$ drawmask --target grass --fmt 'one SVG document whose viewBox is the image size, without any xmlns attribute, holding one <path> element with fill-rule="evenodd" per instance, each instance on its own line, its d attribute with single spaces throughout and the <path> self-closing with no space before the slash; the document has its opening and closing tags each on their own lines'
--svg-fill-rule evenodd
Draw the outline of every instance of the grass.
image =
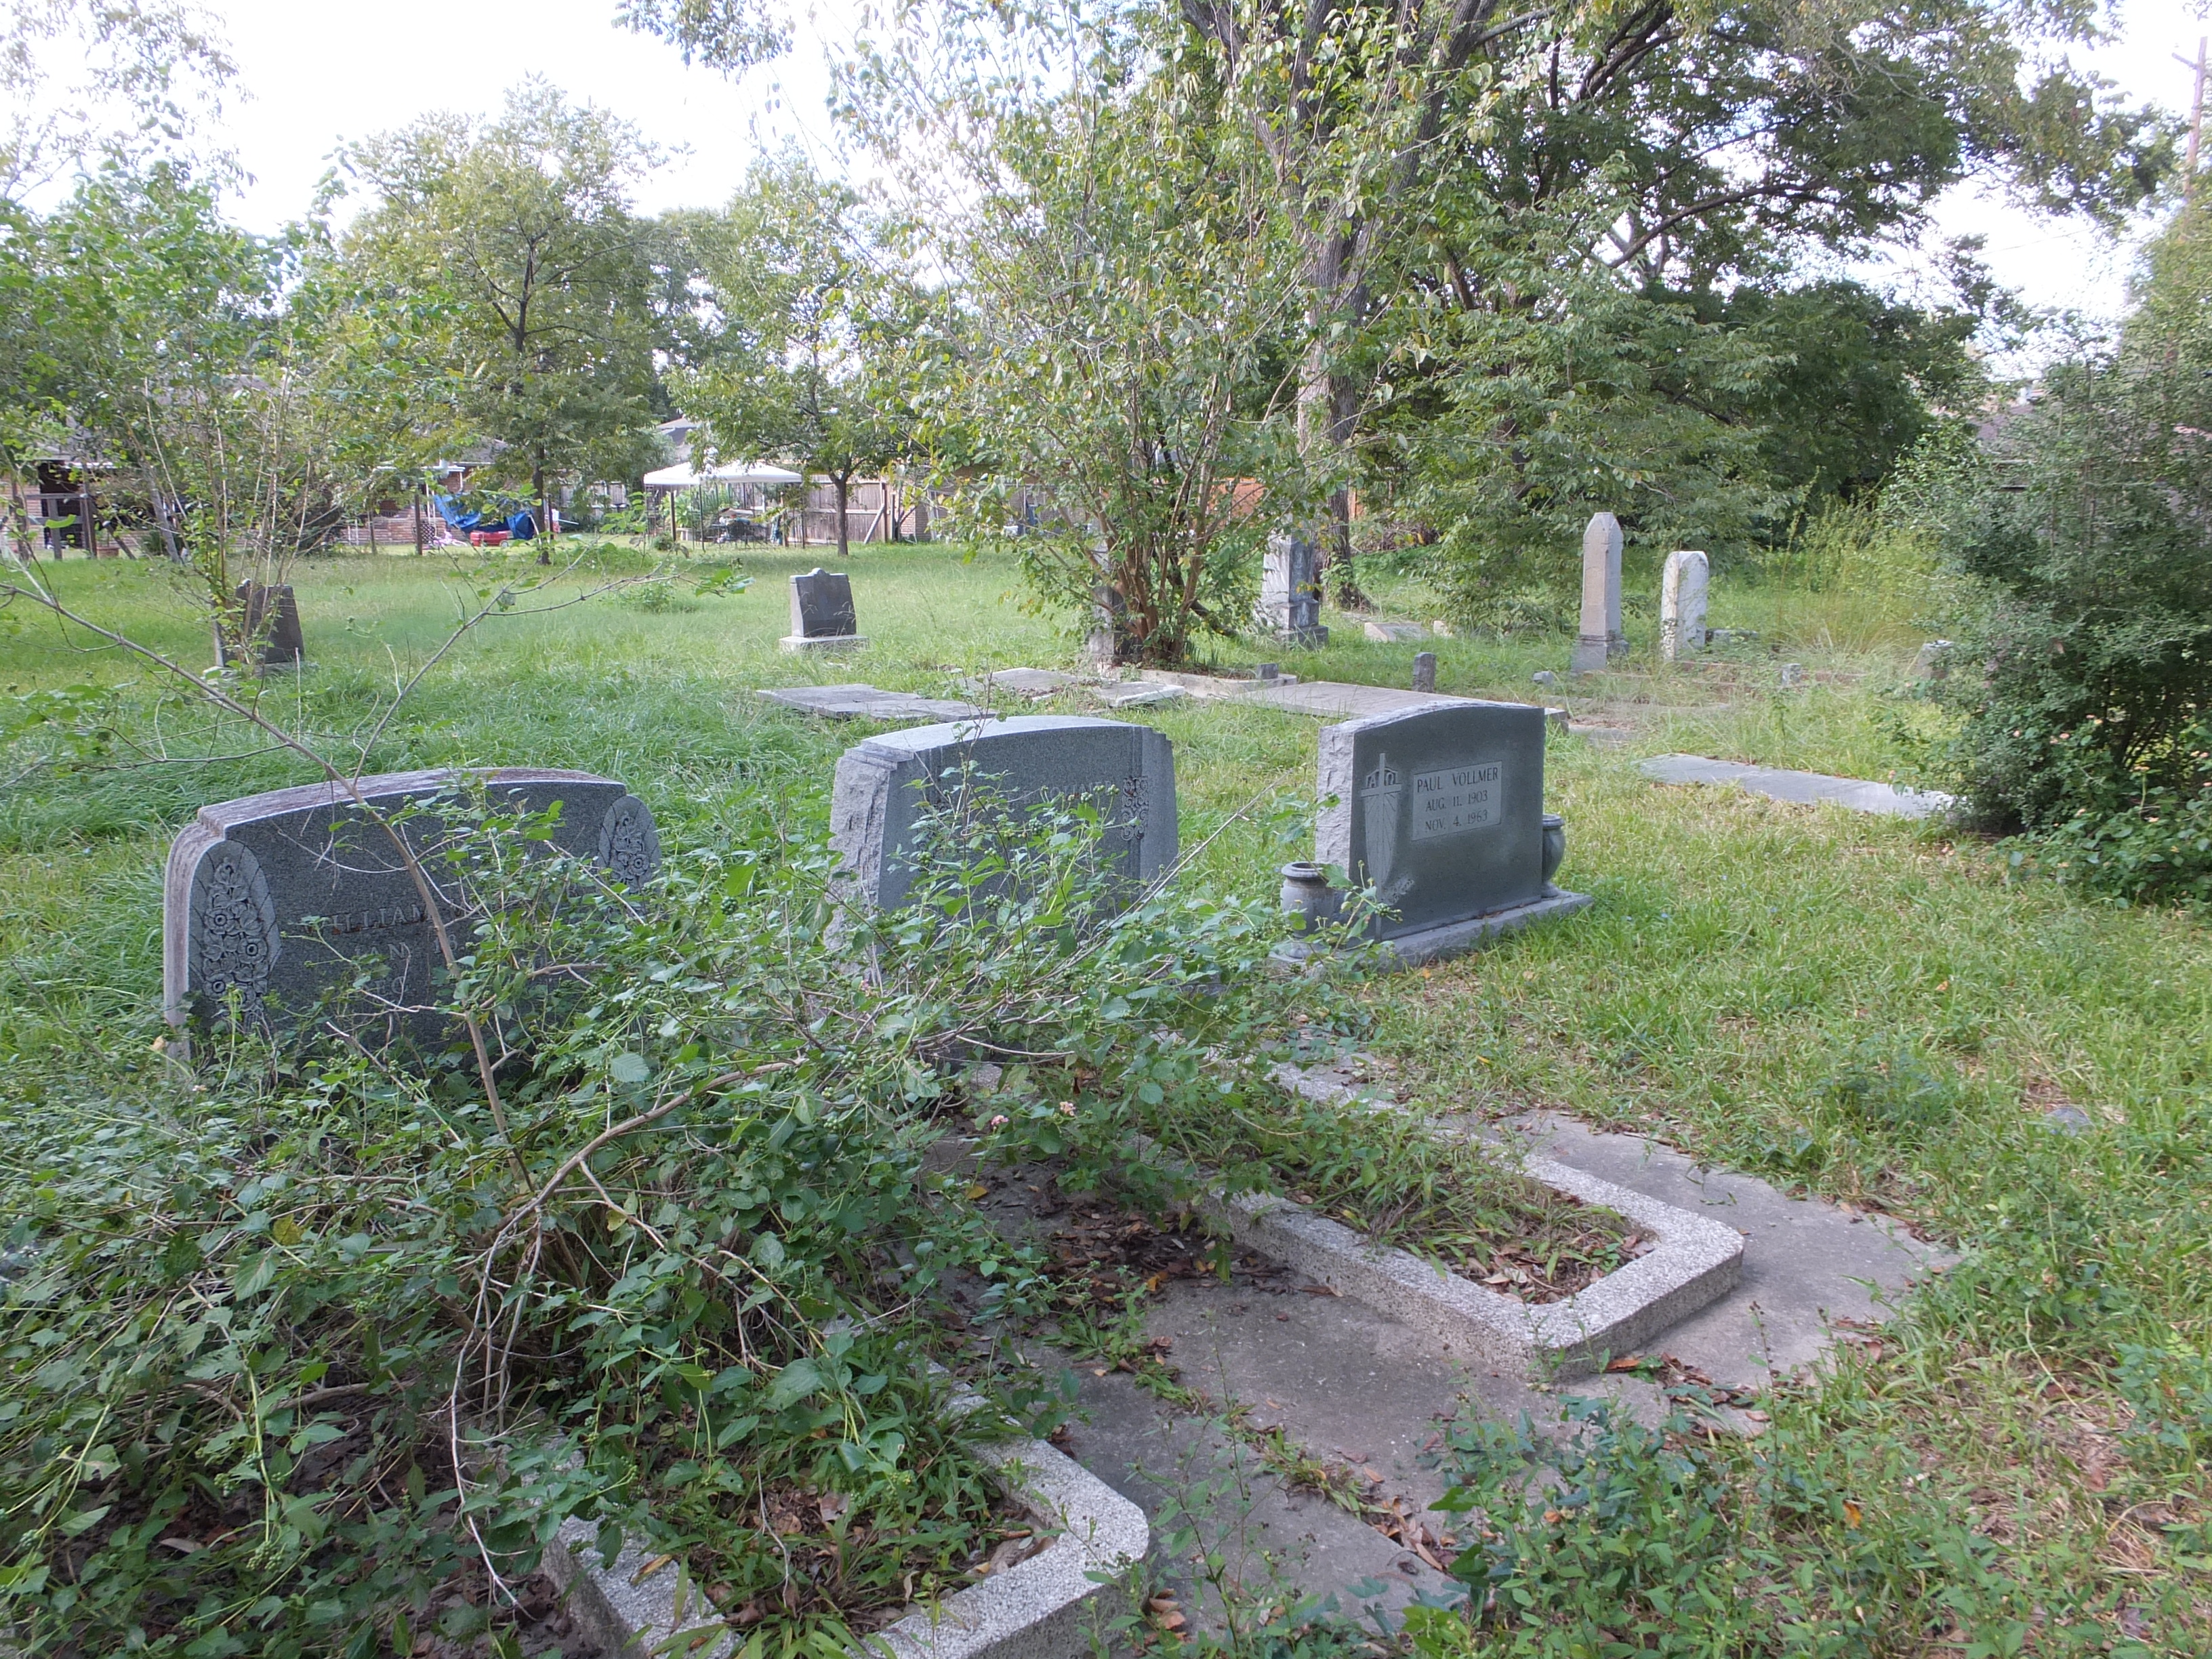
<svg viewBox="0 0 2212 1659">
<path fill-rule="evenodd" d="M 1547 787 L 1570 834 L 1562 884 L 1596 896 L 1584 917 L 1362 993 L 1375 1041 L 1438 1109 L 1504 1115 L 1540 1104 L 1660 1135 L 1698 1156 L 1830 1198 L 1892 1212 L 1966 1256 L 1874 1344 L 1846 1344 L 1825 1376 L 1776 1392 L 1761 1481 L 1795 1480 L 1835 1500 L 1775 1547 L 1824 1572 L 1869 1538 L 1914 1561 L 1923 1602 L 1816 1651 L 1969 1653 L 1980 1632 L 2013 1632 L 1983 1652 L 2201 1654 L 2212 1640 L 2212 945 L 2199 916 L 2106 906 L 2012 874 L 1988 849 L 1927 828 L 1642 781 L 1627 762 L 1668 750 L 1917 781 L 1942 727 L 1905 678 L 1917 629 L 1850 616 L 1847 600 L 1720 584 L 1711 620 L 1765 635 L 1696 668 L 1663 668 L 1635 616 L 1623 670 L 1547 694 L 1627 734 L 1617 749 L 1555 740 Z M 733 598 L 614 598 L 491 622 L 423 684 L 366 757 L 373 769 L 453 762 L 563 763 L 621 775 L 653 803 L 666 839 L 824 822 L 831 764 L 868 727 L 815 725 L 756 697 L 762 684 L 847 678 L 940 693 L 979 668 L 1072 663 L 1074 640 L 1023 609 L 1010 565 L 926 548 L 855 550 L 849 564 L 869 653 L 848 662 L 782 657 L 786 574 L 817 560 L 748 551 L 753 588 Z M 97 1114 L 121 1109 L 158 1027 L 160 864 L 169 836 L 198 804 L 298 780 L 301 768 L 160 697 L 135 669 L 15 613 L 0 642 L 0 689 L 112 688 L 106 714 L 131 769 L 38 765 L 0 794 L 0 1097 Z M 313 668 L 265 684 L 311 728 L 337 741 L 368 730 L 394 680 L 435 647 L 454 602 L 524 564 L 357 556 L 304 562 L 295 574 Z M 1144 711 L 1175 742 L 1186 848 L 1213 837 L 1185 879 L 1202 891 L 1259 893 L 1308 845 L 1316 724 L 1264 710 L 1185 703 Z M 69 564 L 59 582 L 88 611 L 200 663 L 209 653 L 190 611 L 160 566 Z M 1565 640 L 1436 640 L 1441 690 L 1521 698 L 1538 669 L 1565 670 Z M 1415 647 L 1367 643 L 1334 614 L 1335 642 L 1298 659 L 1243 642 L 1223 662 L 1280 658 L 1298 674 L 1406 684 Z M 56 753 L 62 726 L 31 726 L 17 750 Z M 2063 1103 L 2088 1114 L 2087 1133 L 2058 1133 L 2046 1114 Z M 1775 662 L 1803 661 L 1814 684 L 1781 692 Z M 1416 592 L 1384 590 L 1389 614 L 1424 616 Z"/>
</svg>

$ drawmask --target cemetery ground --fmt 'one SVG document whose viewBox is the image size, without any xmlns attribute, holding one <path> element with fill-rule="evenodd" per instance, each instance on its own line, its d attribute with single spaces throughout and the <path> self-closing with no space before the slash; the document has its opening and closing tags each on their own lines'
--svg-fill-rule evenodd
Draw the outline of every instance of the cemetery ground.
<svg viewBox="0 0 2212 1659">
<path fill-rule="evenodd" d="M 1334 611 L 1324 650 L 1224 647 L 1222 665 L 1404 687 L 1417 648 L 1437 652 L 1440 691 L 1565 704 L 1577 732 L 1550 739 L 1545 804 L 1568 823 L 1562 884 L 1595 896 L 1591 910 L 1465 958 L 1309 998 L 1292 985 L 1252 989 L 1313 1053 L 1376 1055 L 1402 1101 L 1487 1127 L 1546 1110 L 1651 1137 L 1708 1164 L 1880 1216 L 1958 1253 L 1879 1326 L 1840 1330 L 1820 1370 L 1747 1395 L 1700 1386 L 1657 1340 L 1621 1374 L 1671 1389 L 1676 1413 L 1620 1409 L 1530 1440 L 1478 1397 L 1437 1431 L 1431 1455 L 1477 1506 L 1453 1531 L 1496 1599 L 1490 1621 L 1319 1620 L 1259 1588 L 1225 1620 L 1171 1512 L 1156 1534 L 1183 1545 L 1141 1588 L 1187 1596 L 1135 1602 L 1116 1642 L 1319 1653 L 1411 1640 L 1425 1652 L 2201 1653 L 2212 1645 L 2212 956 L 2200 917 L 2087 902 L 1996 848 L 1928 826 L 1645 781 L 1633 760 L 1670 751 L 1909 782 L 1940 726 L 1906 676 L 1919 635 L 1838 599 L 1721 583 L 1710 621 L 1759 635 L 1679 670 L 1657 664 L 1646 618 L 1619 672 L 1566 683 L 1567 636 L 1374 643 Z M 931 548 L 854 550 L 849 564 L 866 653 L 824 661 L 780 654 L 787 575 L 818 561 L 748 550 L 749 592 L 699 592 L 695 576 L 583 597 L 599 577 L 644 573 L 643 556 L 615 551 L 564 585 L 473 629 L 410 696 L 362 759 L 370 773 L 450 763 L 568 766 L 621 779 L 651 805 L 667 848 L 737 852 L 819 842 L 836 756 L 872 726 L 807 720 L 756 692 L 811 678 L 960 697 L 962 678 L 1012 665 L 1070 666 L 1073 643 L 1020 607 L 1011 564 Z M 99 1212 L 133 1176 L 101 1152 L 156 1121 L 175 1131 L 180 1191 L 202 1105 L 191 1077 L 158 1053 L 161 859 L 198 805 L 305 780 L 302 763 L 244 729 L 219 729 L 121 660 L 11 611 L 0 667 L 14 738 L 0 815 L 0 1159 L 21 1246 L 60 1214 Z M 304 561 L 295 573 L 311 666 L 260 681 L 258 695 L 336 752 L 447 633 L 456 600 L 530 574 L 522 561 L 364 556 Z M 1316 720 L 1267 708 L 1185 701 L 1127 711 L 1174 742 L 1188 893 L 1272 900 L 1278 866 L 1310 848 Z M 1196 1340 L 1160 1344 L 1145 1315 L 1181 1282 L 1141 1253 L 1093 1319 L 1084 1364 L 1259 1446 Z M 151 562 L 53 567 L 59 589 L 94 618 L 204 667 L 209 642 L 165 568 Z M 1375 1491 L 1342 1451 L 1276 1435 L 1262 1460 L 1376 1526 Z M 1188 1505 L 1201 1555 L 1237 1499 L 1201 1457 Z M 87 1442 L 72 1490 L 158 1451 L 159 1423 L 144 1447 Z M 258 1146 L 228 1124 L 207 1129 L 209 1191 Z M 30 1595 L 29 1510 L 17 1510 L 0 1590 Z M 1588 1413 L 1565 1382 L 1522 1401 L 1534 1413 Z M 1434 602 L 1382 586 L 1386 612 L 1422 621 Z M 9 1399 L 48 1358 L 17 1343 Z M 1003 1169 L 968 1188 L 988 1207 L 1006 1196 Z M 1781 661 L 1802 663 L 1809 684 L 1781 689 Z M 1039 708 L 1097 713 L 1073 694 Z M 247 1478 L 210 1463 L 210 1488 Z"/>
</svg>

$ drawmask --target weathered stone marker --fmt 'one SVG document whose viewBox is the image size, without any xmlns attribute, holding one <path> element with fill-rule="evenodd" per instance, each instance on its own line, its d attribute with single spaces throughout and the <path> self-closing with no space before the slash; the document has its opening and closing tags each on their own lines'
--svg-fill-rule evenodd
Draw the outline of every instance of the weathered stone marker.
<svg viewBox="0 0 2212 1659">
<path fill-rule="evenodd" d="M 1316 647 L 1327 644 L 1329 630 L 1321 623 L 1317 545 L 1309 538 L 1301 534 L 1279 534 L 1270 538 L 1263 560 L 1258 625 L 1282 643 Z"/>
<path fill-rule="evenodd" d="M 1583 539 L 1583 574 L 1579 633 L 1571 661 L 1571 672 L 1577 675 L 1604 670 L 1609 659 L 1626 654 L 1621 609 L 1623 533 L 1613 514 L 1601 511 L 1589 520 Z"/>
<path fill-rule="evenodd" d="M 1437 659 L 1434 652 L 1425 651 L 1416 653 L 1413 663 L 1412 682 L 1412 690 L 1428 694 L 1436 690 Z"/>
<path fill-rule="evenodd" d="M 1172 748 L 1165 736 L 1149 726 L 1085 716 L 1019 716 L 1000 720 L 951 722 L 872 737 L 847 750 L 836 768 L 831 806 L 831 836 L 862 896 L 878 908 L 896 908 L 912 889 L 918 824 L 927 812 L 958 807 L 966 799 L 988 798 L 1018 811 L 1053 802 L 1092 802 L 1106 819 L 1101 852 L 1120 873 L 1138 883 L 1152 880 L 1173 864 L 1178 844 Z"/>
<path fill-rule="evenodd" d="M 1376 922 L 1374 933 L 1406 966 L 1465 952 L 1499 933 L 1589 905 L 1588 896 L 1559 890 L 1549 883 L 1565 851 L 1564 828 L 1542 810 L 1546 712 L 1540 706 L 1469 701 L 1358 719 L 1322 730 L 1318 791 L 1325 805 L 1316 827 L 1316 863 L 1344 869 L 1354 887 L 1371 885 L 1394 915 Z M 1278 957 L 1300 960 L 1315 947 L 1297 941 L 1278 949 Z"/>
<path fill-rule="evenodd" d="M 1951 641 L 1941 639 L 1924 642 L 1917 654 L 1910 673 L 1914 679 L 1931 682 L 1947 679 L 1949 667 L 1948 658 L 1953 647 Z"/>
<path fill-rule="evenodd" d="M 1663 569 L 1660 612 L 1662 654 L 1668 661 L 1676 660 L 1684 654 L 1702 650 L 1705 642 L 1705 621 L 1710 572 L 1708 556 L 1698 550 L 1678 550 L 1669 554 Z"/>
<path fill-rule="evenodd" d="M 303 635 L 294 589 L 289 584 L 267 586 L 249 580 L 240 584 L 234 594 L 242 618 L 242 641 L 234 644 L 224 640 L 218 623 L 216 642 L 219 660 L 225 665 L 248 659 L 258 669 L 277 665 L 299 665 L 304 662 Z"/>
<path fill-rule="evenodd" d="M 326 781 L 210 805 L 174 839 L 166 870 L 164 914 L 164 1011 L 173 1025 L 217 1017 L 233 990 L 252 1021 L 278 1023 L 352 975 L 362 957 L 385 959 L 374 994 L 407 1008 L 430 1001 L 430 972 L 441 960 L 421 890 L 387 831 L 339 786 Z M 634 885 L 657 869 L 660 854 L 651 811 L 618 781 L 575 771 L 512 768 L 466 772 L 426 771 L 367 776 L 357 784 L 363 803 L 386 817 L 412 805 L 432 805 L 394 826 L 421 859 L 443 836 L 434 800 L 480 781 L 490 805 L 505 812 L 562 807 L 552 844 Z M 433 859 L 426 866 L 436 892 L 452 873 Z M 392 1023 L 426 1031 L 436 1025 L 395 1016 Z"/>
<path fill-rule="evenodd" d="M 817 568 L 812 572 L 791 576 L 791 633 L 778 642 L 787 651 L 817 649 L 856 649 L 867 645 L 866 637 L 858 635 L 855 610 L 848 575 Z"/>
</svg>

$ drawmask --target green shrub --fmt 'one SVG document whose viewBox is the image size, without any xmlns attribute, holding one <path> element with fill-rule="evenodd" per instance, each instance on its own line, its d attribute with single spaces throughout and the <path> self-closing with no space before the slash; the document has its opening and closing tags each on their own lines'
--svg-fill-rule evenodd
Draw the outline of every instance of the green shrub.
<svg viewBox="0 0 2212 1659">
<path fill-rule="evenodd" d="M 2052 840 L 2048 867 L 2069 878 L 2130 898 L 2174 900 L 2212 897 L 2212 327 L 2196 306 L 2173 313 L 2158 289 L 2191 285 L 2202 300 L 2212 224 L 2203 210 L 2185 209 L 2153 259 L 2153 292 L 2112 350 L 2059 366 L 2038 407 L 2001 434 L 1978 512 L 1955 544 L 1960 564 L 1980 592 L 1945 692 L 1967 717 L 1953 753 L 1966 811 L 1980 828 Z"/>
</svg>

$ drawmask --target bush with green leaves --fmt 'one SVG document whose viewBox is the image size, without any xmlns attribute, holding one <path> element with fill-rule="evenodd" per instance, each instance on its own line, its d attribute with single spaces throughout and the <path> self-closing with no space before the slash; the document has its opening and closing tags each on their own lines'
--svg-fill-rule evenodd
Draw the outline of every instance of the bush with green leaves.
<svg viewBox="0 0 2212 1659">
<path fill-rule="evenodd" d="M 1958 558 L 1981 594 L 1945 693 L 1966 718 L 1953 754 L 1966 812 L 1978 826 L 2043 841 L 2042 865 L 2063 878 L 2130 899 L 2212 901 L 2212 328 L 2201 301 L 2212 289 L 2212 218 L 2185 206 L 2154 248 L 2144 301 L 2112 349 L 2058 366 L 2036 409 L 2001 434 L 1978 516 L 1957 542 Z"/>
<path fill-rule="evenodd" d="M 463 1046 L 415 1063 L 350 1042 L 343 1006 L 280 1042 L 204 1039 L 196 1063 L 143 1095 L 12 1114 L 0 1139 L 20 1210 L 9 1235 L 0 1418 L 0 1614 L 27 1650 L 61 1655 L 404 1653 L 440 1585 L 466 1568 L 516 1582 L 565 1516 L 597 1517 L 604 1548 L 640 1532 L 770 1650 L 829 1655 L 911 1597 L 950 1593 L 999 1524 L 975 1439 L 1051 1417 L 1055 1395 L 995 1352 L 945 1292 L 956 1269 L 992 1305 L 1018 1312 L 1038 1264 L 999 1241 L 922 1154 L 961 1099 L 957 1060 L 1006 1048 L 1062 1057 L 1101 1101 L 1238 1006 L 1197 988 L 1253 987 L 1273 922 L 1241 905 L 1101 886 L 1096 815 L 1056 812 L 1014 830 L 940 823 L 912 906 L 879 915 L 846 908 L 830 854 L 810 847 L 711 845 L 674 853 L 650 891 L 627 891 L 548 849 L 542 824 L 453 801 L 428 862 L 460 902 L 459 964 L 439 978 L 441 1006 L 488 1033 L 489 1078 Z M 933 1361 L 976 1383 L 989 1404 L 955 1427 Z M 997 861 L 969 856 L 990 833 Z"/>
</svg>

